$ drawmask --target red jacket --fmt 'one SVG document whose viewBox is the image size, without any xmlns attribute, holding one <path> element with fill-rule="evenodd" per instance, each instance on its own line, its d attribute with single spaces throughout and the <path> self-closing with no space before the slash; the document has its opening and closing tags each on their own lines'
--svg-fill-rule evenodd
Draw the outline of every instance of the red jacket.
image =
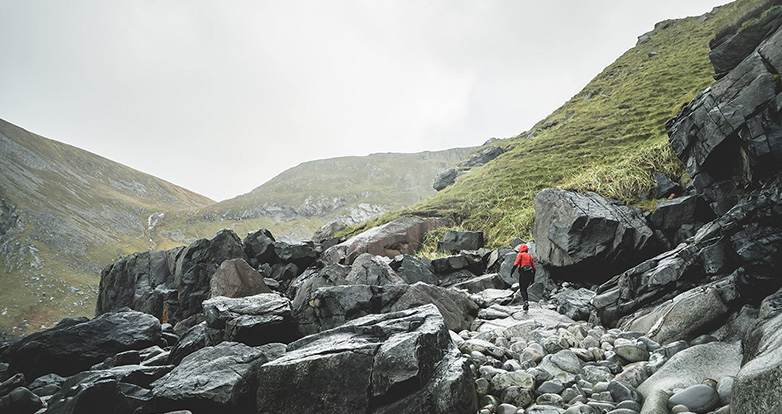
<svg viewBox="0 0 782 414">
<path fill-rule="evenodd" d="M 524 266 L 531 265 L 535 270 L 536 268 L 534 260 L 530 254 L 525 251 L 521 251 L 517 256 L 514 265 L 516 267 L 523 268 Z"/>
</svg>

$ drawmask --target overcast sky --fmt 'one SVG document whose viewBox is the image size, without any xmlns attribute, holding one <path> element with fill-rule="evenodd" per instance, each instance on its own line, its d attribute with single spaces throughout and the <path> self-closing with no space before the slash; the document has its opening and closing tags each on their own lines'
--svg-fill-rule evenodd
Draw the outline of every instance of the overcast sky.
<svg viewBox="0 0 782 414">
<path fill-rule="evenodd" d="M 230 1 L 158 0 L 152 1 L 0 0 L 0 118 L 43 136 L 77 146 L 220 201 L 250 191 L 286 169 L 308 160 L 383 152 L 413 152 L 479 145 L 492 137 L 510 137 L 528 129 L 582 89 L 598 73 L 636 43 L 637 38 L 663 19 L 700 15 L 727 0 L 582 0 L 494 1 L 490 0 Z"/>
</svg>

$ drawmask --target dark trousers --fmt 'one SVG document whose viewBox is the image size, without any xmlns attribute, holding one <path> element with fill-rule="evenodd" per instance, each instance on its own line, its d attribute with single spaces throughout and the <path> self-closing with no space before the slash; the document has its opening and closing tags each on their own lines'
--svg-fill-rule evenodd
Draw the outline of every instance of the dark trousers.
<svg viewBox="0 0 782 414">
<path fill-rule="evenodd" d="M 532 270 L 528 271 L 519 270 L 519 286 L 521 295 L 524 302 L 528 302 L 528 294 L 527 289 L 533 281 L 534 277 L 534 273 Z"/>
</svg>

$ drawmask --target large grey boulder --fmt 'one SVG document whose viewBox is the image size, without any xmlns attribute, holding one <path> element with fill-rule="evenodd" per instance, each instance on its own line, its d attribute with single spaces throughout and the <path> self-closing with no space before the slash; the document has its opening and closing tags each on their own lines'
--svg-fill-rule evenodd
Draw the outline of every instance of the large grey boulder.
<svg viewBox="0 0 782 414">
<path fill-rule="evenodd" d="M 386 224 L 371 229 L 352 237 L 344 242 L 330 248 L 327 257 L 331 257 L 333 261 L 350 265 L 360 255 L 365 253 L 392 258 L 400 254 L 413 254 L 421 247 L 426 233 L 436 228 L 447 226 L 448 220 L 441 218 L 425 218 L 403 217 Z M 335 253 L 340 251 L 345 253 Z"/>
<path fill-rule="evenodd" d="M 379 257 L 368 253 L 365 253 L 358 256 L 354 261 L 346 278 L 347 282 L 351 284 L 359 284 L 380 286 L 394 284 L 404 284 L 405 282 L 390 266 L 388 262 Z"/>
<path fill-rule="evenodd" d="M 275 253 L 275 239 L 272 234 L 268 229 L 262 229 L 248 234 L 243 241 L 243 245 L 244 255 L 251 267 L 258 269 L 259 265 L 266 263 L 273 264 L 279 261 Z"/>
<path fill-rule="evenodd" d="M 466 160 L 460 163 L 458 167 L 469 168 L 482 166 L 496 158 L 504 152 L 502 148 L 493 146 L 487 146 L 473 154 Z"/>
<path fill-rule="evenodd" d="M 715 288 L 706 288 L 698 287 L 681 294 L 669 302 L 665 302 L 638 320 L 625 326 L 625 330 L 645 332 L 649 338 L 661 344 L 665 344 L 680 340 L 690 341 L 700 335 L 710 331 L 724 321 L 729 309 Z"/>
<path fill-rule="evenodd" d="M 265 293 L 245 298 L 234 298 L 218 297 L 209 299 L 203 303 L 207 326 L 214 331 L 208 337 L 207 342 L 212 344 L 224 341 L 239 342 L 252 346 L 260 345 L 277 342 L 289 342 L 298 337 L 295 320 L 293 319 L 290 300 L 276 293 Z"/>
<path fill-rule="evenodd" d="M 261 366 L 258 372 L 257 405 L 259 413 L 299 412 L 341 413 L 348 412 L 384 413 L 434 413 L 473 412 L 477 410 L 474 383 L 466 361 L 454 347 L 440 314 L 432 304 L 418 308 L 380 315 L 371 315 L 351 321 L 337 328 L 312 335 L 290 344 L 285 355 Z"/>
<path fill-rule="evenodd" d="M 483 232 L 477 231 L 447 231 L 443 237 L 442 241 L 438 245 L 439 250 L 450 253 L 457 253 L 463 250 L 477 250 L 484 247 L 484 237 Z"/>
<path fill-rule="evenodd" d="M 382 286 L 370 285 L 343 285 L 318 288 L 310 293 L 306 300 L 296 300 L 293 312 L 299 324 L 299 333 L 306 335 L 337 327 L 350 320 L 372 314 L 386 313 L 409 309 L 427 304 L 434 304 L 444 319 L 447 328 L 457 332 L 469 328 L 478 311 L 478 306 L 468 296 L 461 292 L 420 282 L 412 285 L 403 284 Z"/>
<path fill-rule="evenodd" d="M 26 336 L 9 347 L 3 354 L 3 359 L 9 362 L 11 371 L 24 373 L 26 378 L 36 378 L 45 374 L 54 373 L 63 376 L 69 376 L 87 369 L 113 355 L 128 350 L 139 350 L 160 343 L 162 333 L 160 323 L 154 316 L 134 311 L 125 311 L 104 314 L 91 320 L 65 320 L 53 328 Z"/>
<path fill-rule="evenodd" d="M 138 409 L 146 405 L 152 397 L 149 387 L 152 382 L 162 377 L 172 370 L 172 366 L 153 367 L 136 365 L 127 365 L 104 370 L 85 371 L 69 377 L 64 381 L 60 390 L 49 399 L 47 413 L 56 414 L 72 414 L 94 412 L 108 412 L 124 414 L 132 414 Z"/>
<path fill-rule="evenodd" d="M 209 239 L 200 239 L 184 249 L 177 261 L 174 280 L 174 285 L 178 292 L 178 308 L 172 312 L 169 308 L 169 320 L 178 321 L 202 311 L 202 302 L 208 298 L 209 294 L 210 279 L 224 261 L 243 257 L 243 249 L 242 242 L 234 232 L 226 229 L 218 232 Z"/>
<path fill-rule="evenodd" d="M 270 293 L 271 291 L 266 285 L 261 274 L 254 269 L 243 259 L 238 258 L 224 261 L 210 280 L 210 288 L 209 297 L 225 296 L 233 298 L 246 296 L 250 296 L 262 293 Z"/>
<path fill-rule="evenodd" d="M 456 167 L 451 167 L 441 172 L 436 176 L 433 184 L 433 188 L 437 191 L 439 191 L 445 188 L 450 185 L 454 184 L 458 176 L 465 172 Z"/>
<path fill-rule="evenodd" d="M 547 265 L 553 278 L 564 278 L 582 281 L 605 281 L 620 271 L 638 263 L 657 252 L 654 235 L 639 211 L 602 197 L 594 193 L 583 194 L 561 189 L 546 189 L 537 194 L 534 201 L 536 216 L 533 226 L 533 233 L 536 243 L 536 258 L 539 263 Z"/>
<path fill-rule="evenodd" d="M 636 389 L 645 398 L 660 392 L 671 393 L 675 389 L 684 388 L 701 383 L 706 379 L 718 379 L 735 375 L 739 371 L 741 363 L 741 351 L 738 345 L 719 342 L 714 342 L 706 344 L 693 346 L 677 353 L 670 358 L 670 360 Z"/>
<path fill-rule="evenodd" d="M 437 284 L 438 280 L 433 270 L 430 260 L 406 254 L 395 257 L 389 265 L 396 273 L 400 277 L 408 284 L 413 284 L 418 282 L 422 282 L 432 284 Z"/>
<path fill-rule="evenodd" d="M 734 380 L 733 388 L 731 394 L 731 412 L 754 414 L 775 412 L 782 404 L 782 397 L 778 392 L 782 375 L 782 313 L 769 318 L 758 320 L 750 329 L 749 333 L 742 342 L 744 347 L 744 363 Z"/>
<path fill-rule="evenodd" d="M 285 352 L 284 344 L 269 344 L 258 347 L 251 347 L 240 343 L 224 342 L 215 346 L 204 348 L 184 358 L 174 370 L 151 384 L 156 412 L 160 412 L 189 409 L 201 413 L 245 412 L 257 412 L 254 399 L 257 368 L 266 362 L 281 357 Z M 293 390 L 290 390 L 293 395 L 299 394 Z"/>
</svg>

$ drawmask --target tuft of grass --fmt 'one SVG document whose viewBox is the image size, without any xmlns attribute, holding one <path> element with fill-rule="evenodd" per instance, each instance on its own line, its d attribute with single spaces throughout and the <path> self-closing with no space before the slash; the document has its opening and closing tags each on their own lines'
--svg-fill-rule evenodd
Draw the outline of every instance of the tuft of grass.
<svg viewBox="0 0 782 414">
<path fill-rule="evenodd" d="M 592 191 L 608 197 L 629 203 L 636 203 L 651 197 L 656 188 L 656 183 L 653 177 L 653 172 L 660 172 L 671 178 L 675 179 L 685 174 L 685 169 L 683 164 L 677 157 L 667 141 L 661 141 L 647 147 L 615 164 L 607 164 L 597 165 L 579 174 L 563 186 L 565 189 L 582 192 Z"/>
</svg>

